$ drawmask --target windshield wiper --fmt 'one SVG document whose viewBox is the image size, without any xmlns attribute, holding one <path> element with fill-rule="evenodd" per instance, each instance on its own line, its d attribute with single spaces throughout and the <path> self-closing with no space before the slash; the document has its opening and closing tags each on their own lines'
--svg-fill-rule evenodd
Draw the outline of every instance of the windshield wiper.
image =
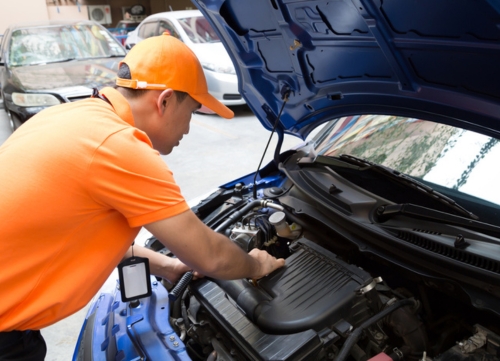
<svg viewBox="0 0 500 361">
<path fill-rule="evenodd" d="M 343 154 L 336 158 L 321 156 L 317 156 L 311 163 L 311 159 L 304 158 L 299 161 L 299 165 L 317 164 L 356 169 L 362 171 L 369 169 L 373 170 L 401 184 L 405 185 L 433 198 L 443 204 L 453 209 L 462 215 L 478 221 L 479 217 L 466 209 L 450 198 L 438 192 L 431 187 L 424 184 L 398 171 L 385 166 L 380 165 L 351 155 Z"/>
<path fill-rule="evenodd" d="M 32 65 L 42 65 L 56 63 L 67 62 L 76 60 L 76 58 L 68 58 L 64 59 L 51 61 L 48 61 L 35 63 L 29 64 Z"/>
<path fill-rule="evenodd" d="M 96 58 L 111 58 L 124 57 L 125 55 L 112 54 L 110 55 L 106 55 L 95 57 Z"/>
<path fill-rule="evenodd" d="M 500 237 L 500 227 L 470 219 L 447 213 L 412 204 L 394 204 L 381 206 L 377 210 L 377 216 L 379 217 L 379 221 L 385 221 L 397 215 L 401 215 L 409 217 L 452 225 L 459 226 L 489 234 L 496 237 Z M 499 244 L 496 242 L 490 242 L 492 243 Z"/>
<path fill-rule="evenodd" d="M 351 155 L 341 154 L 339 158 L 352 164 L 360 166 L 365 166 L 366 168 L 370 168 L 389 177 L 397 182 L 408 186 L 435 199 L 448 206 L 469 218 L 476 220 L 480 219 L 479 217 L 466 209 L 450 198 L 438 192 L 431 187 L 424 184 L 405 174 L 393 169 Z"/>
</svg>

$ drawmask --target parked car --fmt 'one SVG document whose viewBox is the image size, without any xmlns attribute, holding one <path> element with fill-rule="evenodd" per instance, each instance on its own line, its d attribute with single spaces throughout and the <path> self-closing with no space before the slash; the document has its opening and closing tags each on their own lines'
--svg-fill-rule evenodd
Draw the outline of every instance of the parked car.
<svg viewBox="0 0 500 361">
<path fill-rule="evenodd" d="M 499 360 L 500 356 L 500 203 L 498 160 L 500 156 L 500 27 L 500 8 L 488 0 L 455 2 L 417 1 L 248 1 L 196 0 L 199 7 L 214 26 L 237 66 L 245 99 L 263 125 L 282 138 L 284 133 L 294 134 L 306 141 L 295 149 L 282 151 L 278 141 L 274 161 L 254 173 L 226 183 L 191 209 L 211 228 L 226 235 L 246 251 L 257 247 L 286 260 L 286 266 L 257 281 L 244 279 L 231 281 L 204 278 L 189 282 L 189 275 L 173 288 L 161 279 L 151 278 L 152 296 L 123 303 L 118 287 L 98 295 L 90 306 L 76 354 L 79 359 L 218 360 L 281 360 L 388 361 L 392 360 L 455 361 Z M 174 256 L 157 238 L 145 236 L 147 246 L 164 254 Z"/>
<path fill-rule="evenodd" d="M 114 28 L 108 28 L 108 30 L 123 44 L 121 45 L 125 45 L 127 37 L 128 37 L 128 33 L 136 29 L 140 22 L 132 20 L 120 20 L 116 25 Z"/>
<path fill-rule="evenodd" d="M 192 49 L 199 59 L 204 70 L 209 92 L 217 99 L 227 106 L 232 106 L 246 104 L 238 89 L 238 79 L 232 62 L 217 34 L 199 10 L 186 10 L 157 13 L 149 16 L 141 22 L 137 29 L 128 34 L 125 45 L 130 48 L 141 40 L 167 32 L 179 39 Z"/>
<path fill-rule="evenodd" d="M 124 48 L 107 29 L 94 22 L 86 21 L 75 22 L 49 22 L 12 25 L 5 31 L 0 52 L 0 74 L 1 92 L 12 129 L 14 130 L 36 113 L 49 106 L 76 100 L 90 96 L 93 87 L 100 88 L 114 84 L 119 61 L 123 58 L 126 52 Z"/>
</svg>

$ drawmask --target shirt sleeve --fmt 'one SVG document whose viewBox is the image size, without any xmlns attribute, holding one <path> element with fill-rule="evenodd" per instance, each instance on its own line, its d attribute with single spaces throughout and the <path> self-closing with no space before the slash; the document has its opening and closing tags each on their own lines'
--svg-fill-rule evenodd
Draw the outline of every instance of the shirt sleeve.
<svg viewBox="0 0 500 361">
<path fill-rule="evenodd" d="M 153 222 L 180 214 L 189 208 L 176 183 L 171 172 L 157 151 L 152 148 L 149 138 L 142 132 L 134 128 L 130 127 L 110 135 L 96 150 L 89 167 L 89 178 L 88 187 L 89 193 L 94 200 L 103 207 L 116 210 L 124 216 L 131 227 L 138 227 Z"/>
</svg>

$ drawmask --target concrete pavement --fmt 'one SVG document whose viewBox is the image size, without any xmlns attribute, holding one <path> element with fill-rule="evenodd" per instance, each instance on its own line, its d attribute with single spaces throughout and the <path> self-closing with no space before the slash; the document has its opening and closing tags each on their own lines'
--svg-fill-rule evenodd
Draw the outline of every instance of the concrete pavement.
<svg viewBox="0 0 500 361">
<path fill-rule="evenodd" d="M 206 194 L 220 185 L 252 172 L 256 170 L 270 134 L 262 126 L 247 106 L 234 107 L 235 118 L 229 121 L 214 115 L 203 115 L 195 114 L 192 119 L 190 134 L 184 137 L 180 145 L 169 155 L 163 158 L 173 172 L 175 178 L 187 200 Z M 47 342 L 48 350 L 46 361 L 67 361 L 72 359 L 75 344 L 87 311 L 86 307 L 75 314 L 49 327 L 42 329 L 42 333 Z M 0 109 L 0 145 L 11 135 L 6 113 Z M 282 149 L 287 149 L 302 141 L 298 138 L 286 136 Z M 263 165 L 272 159 L 276 142 L 274 135 Z"/>
</svg>

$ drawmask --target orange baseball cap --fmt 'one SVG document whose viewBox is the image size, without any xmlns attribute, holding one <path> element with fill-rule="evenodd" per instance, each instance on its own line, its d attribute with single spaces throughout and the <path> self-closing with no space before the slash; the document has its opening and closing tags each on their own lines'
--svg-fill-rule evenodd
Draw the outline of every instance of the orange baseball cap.
<svg viewBox="0 0 500 361">
<path fill-rule="evenodd" d="M 205 76 L 200 63 L 193 51 L 181 41 L 165 32 L 163 35 L 148 38 L 135 45 L 128 53 L 120 64 L 124 63 L 128 65 L 132 79 L 117 78 L 116 85 L 134 89 L 148 89 L 161 90 L 169 88 L 187 93 L 194 99 L 210 110 L 227 119 L 233 118 L 235 113 L 209 94 Z"/>
</svg>

